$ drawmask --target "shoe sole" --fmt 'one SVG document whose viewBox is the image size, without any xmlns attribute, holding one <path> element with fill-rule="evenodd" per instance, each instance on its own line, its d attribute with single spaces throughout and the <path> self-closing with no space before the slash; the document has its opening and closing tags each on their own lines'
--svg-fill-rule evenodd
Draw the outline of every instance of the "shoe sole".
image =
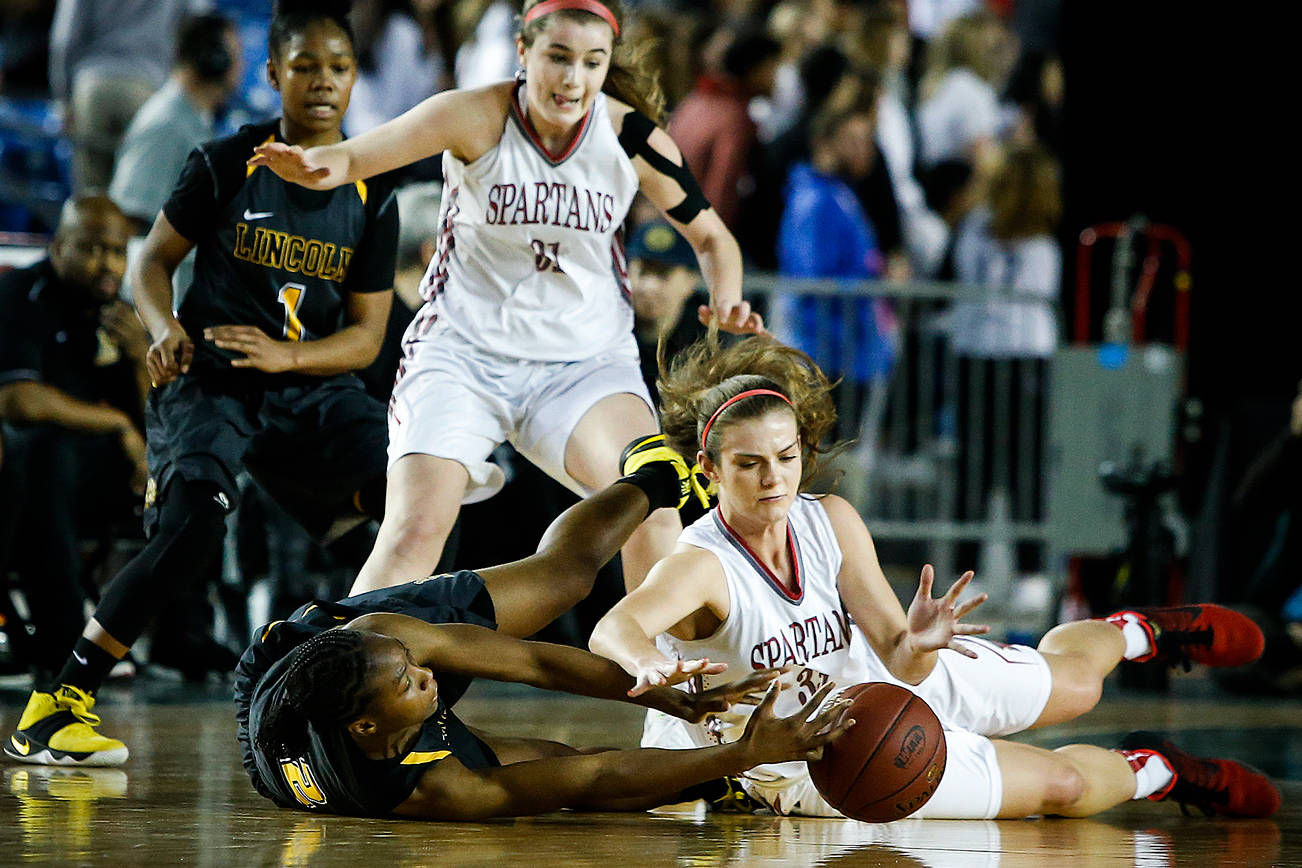
<svg viewBox="0 0 1302 868">
<path fill-rule="evenodd" d="M 96 752 L 80 760 L 66 753 L 47 748 L 24 755 L 18 754 L 6 746 L 3 753 L 12 760 L 26 764 L 46 766 L 75 767 L 106 767 L 122 765 L 129 757 L 129 749 L 125 746 L 121 748 Z"/>
</svg>

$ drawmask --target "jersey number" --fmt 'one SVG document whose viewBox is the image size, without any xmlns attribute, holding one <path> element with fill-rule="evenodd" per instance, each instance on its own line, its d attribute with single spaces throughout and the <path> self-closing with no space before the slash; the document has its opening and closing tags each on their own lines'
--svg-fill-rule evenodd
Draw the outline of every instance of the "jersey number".
<svg viewBox="0 0 1302 868">
<path fill-rule="evenodd" d="M 282 771 L 288 784 L 299 802 L 308 808 L 319 807 L 326 804 L 326 799 L 315 779 L 305 759 L 281 760 Z"/>
<path fill-rule="evenodd" d="M 301 341 L 304 329 L 297 313 L 306 289 L 304 284 L 293 282 L 287 282 L 279 290 L 278 299 L 285 309 L 285 318 L 283 336 L 287 339 L 293 341 Z"/>
<path fill-rule="evenodd" d="M 826 674 L 805 668 L 800 670 L 796 679 L 796 686 L 798 687 L 797 702 L 802 705 L 808 703 L 815 693 L 825 685 L 829 679 Z"/>
<path fill-rule="evenodd" d="M 534 238 L 530 243 L 534 253 L 535 267 L 538 272 L 550 271 L 554 273 L 565 273 L 559 262 L 559 243 L 546 243 Z"/>
</svg>

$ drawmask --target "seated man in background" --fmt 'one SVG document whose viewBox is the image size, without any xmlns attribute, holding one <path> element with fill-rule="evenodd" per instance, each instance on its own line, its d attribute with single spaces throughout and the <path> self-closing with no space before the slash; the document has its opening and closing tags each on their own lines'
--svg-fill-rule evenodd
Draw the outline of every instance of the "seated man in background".
<svg viewBox="0 0 1302 868">
<path fill-rule="evenodd" d="M 131 309 L 117 298 L 125 267 L 129 222 L 109 198 L 82 195 L 65 203 L 46 259 L 0 276 L 0 407 L 5 459 L 0 469 L 0 581 L 11 567 L 19 572 L 34 631 L 29 647 L 15 649 L 36 671 L 56 670 L 64 651 L 77 636 L 85 619 L 78 542 L 80 518 L 106 522 L 130 516 L 148 476 L 140 420 L 149 383 L 143 362 L 150 341 Z M 23 630 L 11 630 L 11 638 L 18 642 L 27 638 Z"/>
</svg>

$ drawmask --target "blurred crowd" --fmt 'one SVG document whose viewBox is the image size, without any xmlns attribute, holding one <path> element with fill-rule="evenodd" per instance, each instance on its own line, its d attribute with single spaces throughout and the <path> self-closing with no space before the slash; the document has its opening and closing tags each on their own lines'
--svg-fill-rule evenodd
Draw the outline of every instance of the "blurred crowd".
<svg viewBox="0 0 1302 868">
<path fill-rule="evenodd" d="M 667 99 L 666 125 L 707 196 L 740 243 L 749 268 L 795 277 L 952 281 L 989 290 L 988 299 L 954 305 L 945 322 L 955 354 L 969 360 L 1015 359 L 1038 365 L 1058 347 L 1063 280 L 1061 167 L 1064 91 L 1057 0 L 634 0 L 634 28 L 625 43 L 655 57 Z M 0 11 L 0 232 L 54 234 L 64 199 L 103 190 L 129 218 L 133 235 L 146 232 L 194 145 L 272 115 L 276 104 L 265 74 L 269 0 L 10 0 Z M 473 87 L 515 75 L 516 4 L 507 0 L 355 0 L 352 8 L 360 71 L 343 129 L 351 136 L 370 129 L 442 89 Z M 68 504 L 52 507 L 6 457 L 26 448 L 18 426 L 6 422 L 0 466 L 10 509 L 0 532 L 0 572 L 13 571 L 30 587 L 48 572 L 49 534 L 30 534 L 32 511 L 58 512 L 68 538 L 107 540 L 131 536 L 130 498 L 76 495 L 88 486 L 125 485 L 137 468 L 125 467 L 114 484 L 104 462 L 66 486 Z M 768 315 L 783 336 L 852 384 L 866 415 L 894 363 L 899 336 L 888 301 L 864 297 L 837 303 L 780 297 Z M 628 233 L 638 332 L 648 380 L 654 382 L 656 344 L 683 346 L 696 335 L 693 296 L 699 280 L 690 247 L 646 207 L 634 207 Z M 416 287 L 433 247 L 439 197 L 437 160 L 402 169 L 398 296 L 386 350 L 365 377 L 378 395 L 390 386 L 400 332 L 419 305 Z M 339 586 L 367 543 L 352 552 L 316 553 L 270 505 L 255 525 L 271 533 L 241 532 L 240 553 L 226 560 L 256 575 L 274 576 L 272 598 L 299 599 L 326 575 Z M 526 464 L 498 455 L 520 484 L 537 490 L 465 511 L 459 564 L 503 561 L 502 540 L 476 540 L 477 509 L 558 511 L 570 497 Z M 129 362 L 140 353 L 140 333 L 107 302 L 87 336 L 90 358 Z M 118 386 L 114 394 L 88 393 L 138 420 L 140 393 Z M 53 267 L 74 272 L 104 252 L 67 244 Z M 203 656 L 179 649 L 173 656 L 222 670 L 230 661 L 210 647 Z M 212 585 L 242 599 L 246 584 L 214 575 Z M 229 635 L 240 635 L 248 619 L 236 611 Z M 841 328 L 858 335 L 847 356 Z M 4 600 L 0 617 L 21 618 Z M 77 586 L 93 595 L 94 583 L 82 576 Z M 522 552 L 538 536 L 521 531 Z M 182 640 L 163 636 L 156 647 L 172 647 Z M 849 412 L 854 428 L 872 422 Z"/>
</svg>

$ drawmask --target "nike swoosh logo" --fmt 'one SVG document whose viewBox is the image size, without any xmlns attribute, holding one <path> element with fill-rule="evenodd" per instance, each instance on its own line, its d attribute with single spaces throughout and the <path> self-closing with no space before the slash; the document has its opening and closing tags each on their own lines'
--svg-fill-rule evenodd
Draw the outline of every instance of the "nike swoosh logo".
<svg viewBox="0 0 1302 868">
<path fill-rule="evenodd" d="M 244 209 L 243 216 L 245 220 L 256 220 L 272 216 L 274 212 L 254 212 L 248 209 Z"/>
<path fill-rule="evenodd" d="M 27 756 L 30 751 L 30 745 L 25 739 L 15 734 L 11 736 L 11 743 L 16 751 L 23 756 Z"/>
<path fill-rule="evenodd" d="M 74 650 L 72 653 L 74 658 L 79 664 L 84 665 L 88 665 L 88 660 L 83 656 Z"/>
</svg>

